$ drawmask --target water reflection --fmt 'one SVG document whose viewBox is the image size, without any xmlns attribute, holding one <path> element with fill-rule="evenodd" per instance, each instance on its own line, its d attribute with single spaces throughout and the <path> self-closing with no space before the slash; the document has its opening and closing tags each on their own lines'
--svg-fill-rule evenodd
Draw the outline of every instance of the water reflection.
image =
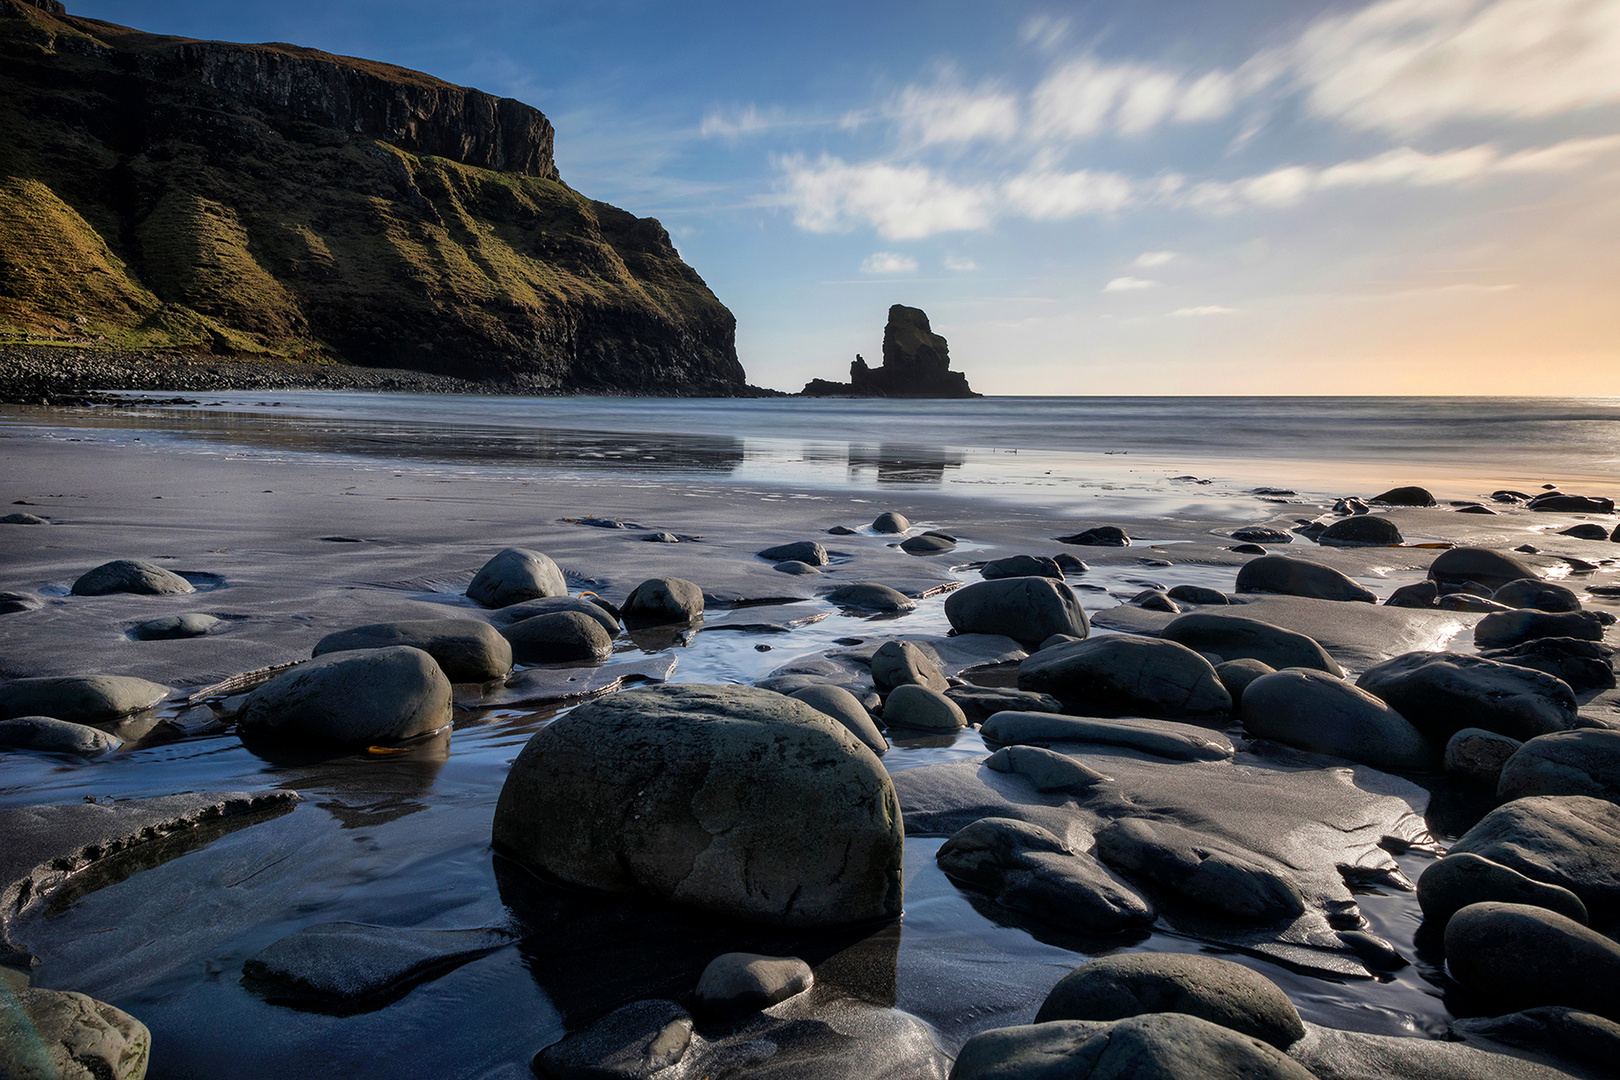
<svg viewBox="0 0 1620 1080">
<path fill-rule="evenodd" d="M 860 479 L 865 471 L 874 469 L 877 482 L 941 484 L 947 469 L 960 469 L 964 463 L 962 455 L 944 447 L 884 443 L 876 448 L 851 444 L 848 449 L 848 471 L 851 479 Z"/>
<path fill-rule="evenodd" d="M 355 752 L 329 747 L 319 748 L 239 730 L 243 747 L 275 768 L 275 784 L 299 791 L 337 820 L 344 830 L 375 827 L 429 809 L 428 799 L 439 774 L 449 757 L 451 733 L 448 727 L 433 738 L 405 750 L 380 757 L 365 751 Z"/>
</svg>

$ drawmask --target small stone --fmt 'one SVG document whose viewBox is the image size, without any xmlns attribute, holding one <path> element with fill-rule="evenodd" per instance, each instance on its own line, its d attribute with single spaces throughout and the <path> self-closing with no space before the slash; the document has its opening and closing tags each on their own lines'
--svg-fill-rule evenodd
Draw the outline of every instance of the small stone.
<svg viewBox="0 0 1620 1080">
<path fill-rule="evenodd" d="M 1435 609 L 1440 596 L 1439 587 L 1434 581 L 1424 581 L 1401 586 L 1395 589 L 1385 601 L 1385 606 L 1421 609 Z"/>
<path fill-rule="evenodd" d="M 1169 598 L 1178 602 L 1202 605 L 1229 605 L 1230 601 L 1226 594 L 1214 589 L 1196 585 L 1182 584 L 1170 588 L 1167 594 Z"/>
<path fill-rule="evenodd" d="M 1510 608 L 1531 608 L 1547 612 L 1573 612 L 1581 609 L 1579 598 L 1573 591 L 1563 586 L 1536 578 L 1527 578 L 1509 582 L 1496 589 L 1492 595 L 1492 599 Z"/>
<path fill-rule="evenodd" d="M 794 561 L 816 567 L 828 565 L 830 560 L 827 551 L 821 544 L 811 541 L 801 541 L 772 547 L 757 553 L 758 557 L 774 563 Z"/>
<path fill-rule="evenodd" d="M 1581 523 L 1559 531 L 1559 535 L 1569 536 L 1575 538 L 1603 541 L 1609 538 L 1609 530 L 1600 525 L 1593 523 Z"/>
<path fill-rule="evenodd" d="M 1486 548 L 1459 547 L 1444 551 L 1430 564 L 1428 577 L 1442 584 L 1460 584 L 1472 582 L 1493 590 L 1512 581 L 1538 576 L 1530 567 L 1506 554 Z"/>
<path fill-rule="evenodd" d="M 559 611 L 578 611 L 595 619 L 611 637 L 617 636 L 621 630 L 617 609 L 604 600 L 590 593 L 578 597 L 562 596 L 539 598 L 508 606 L 491 613 L 490 618 L 496 627 L 506 626 L 538 615 L 549 614 Z"/>
<path fill-rule="evenodd" d="M 0 749 L 27 750 L 38 752 L 68 754 L 83 757 L 96 757 L 122 747 L 122 740 L 98 729 L 45 716 L 22 716 L 0 721 Z"/>
<path fill-rule="evenodd" d="M 1236 553 L 1260 556 L 1269 554 L 1266 548 L 1254 543 L 1242 543 L 1237 545 L 1232 546 L 1228 549 Z"/>
<path fill-rule="evenodd" d="M 1283 544 L 1292 543 L 1292 534 L 1277 529 L 1261 526 L 1248 526 L 1236 530 L 1231 534 L 1233 539 L 1250 544 Z"/>
<path fill-rule="evenodd" d="M 1415 507 L 1431 507 L 1438 505 L 1432 494 L 1427 489 L 1417 486 L 1405 486 L 1391 489 L 1373 497 L 1370 502 L 1391 505 Z"/>
<path fill-rule="evenodd" d="M 772 569 L 778 572 L 794 576 L 818 575 L 822 572 L 810 564 L 791 560 L 775 564 Z"/>
<path fill-rule="evenodd" d="M 1076 533 L 1055 538 L 1060 542 L 1082 546 L 1121 547 L 1131 546 L 1131 538 L 1120 528 L 1113 526 L 1099 526 Z"/>
<path fill-rule="evenodd" d="M 219 624 L 221 620 L 214 616 L 202 613 L 188 613 L 177 615 L 165 616 L 140 623 L 128 632 L 133 639 L 144 641 L 187 639 L 206 635 L 211 628 Z"/>
<path fill-rule="evenodd" d="M 1217 677 L 1233 699 L 1235 708 L 1240 708 L 1243 694 L 1249 685 L 1262 676 L 1273 673 L 1276 669 L 1261 661 L 1248 658 L 1226 661 L 1214 666 Z"/>
<path fill-rule="evenodd" d="M 1452 593 L 1440 597 L 1435 607 L 1442 610 L 1462 611 L 1476 613 L 1489 613 L 1510 610 L 1498 602 L 1466 593 Z"/>
<path fill-rule="evenodd" d="M 1078 574 L 1088 572 L 1090 568 L 1088 564 L 1071 554 L 1064 552 L 1053 556 L 1053 562 L 1066 574 Z"/>
<path fill-rule="evenodd" d="M 1099 784 L 1112 782 L 1110 778 L 1074 759 L 1046 748 L 1034 746 L 1006 746 L 994 752 L 985 762 L 986 766 L 995 771 L 1023 776 L 1038 791 L 1045 793 L 1056 792 L 1076 794 L 1086 791 Z"/>
<path fill-rule="evenodd" d="M 1523 745 L 1522 741 L 1479 728 L 1464 728 L 1453 734 L 1446 744 L 1443 761 L 1443 770 L 1448 774 L 1495 789 L 1499 781 L 1502 768 L 1510 757 Z"/>
<path fill-rule="evenodd" d="M 1489 614 L 1475 626 L 1474 639 L 1476 646 L 1486 649 L 1509 647 L 1537 638 L 1567 637 L 1581 640 L 1602 641 L 1606 624 L 1597 612 L 1580 611 L 1553 613 L 1529 609 L 1519 609 Z"/>
<path fill-rule="evenodd" d="M 542 553 L 520 548 L 506 548 L 490 559 L 476 574 L 467 588 L 466 595 L 486 608 L 499 608 L 538 598 L 568 595 L 566 582 L 555 562 Z"/>
<path fill-rule="evenodd" d="M 121 559 L 106 563 L 87 572 L 75 581 L 71 590 L 74 596 L 97 596 L 118 593 L 149 595 L 187 594 L 196 590 L 185 578 L 145 561 Z"/>
<path fill-rule="evenodd" d="M 505 677 L 511 670 L 513 659 L 512 647 L 503 636 L 487 623 L 472 619 L 431 619 L 372 624 L 328 634 L 313 647 L 312 656 L 401 645 L 420 649 L 430 655 L 452 682 L 485 682 Z"/>
<path fill-rule="evenodd" d="M 884 643 L 873 655 L 870 666 L 874 685 L 879 692 L 886 694 L 903 685 L 912 684 L 922 685 L 942 693 L 950 686 L 933 659 L 916 643 L 905 641 L 890 641 Z"/>
<path fill-rule="evenodd" d="M 1376 595 L 1339 571 L 1324 565 L 1286 556 L 1268 555 L 1250 561 L 1240 568 L 1235 589 L 1240 593 L 1267 592 L 1310 597 L 1329 600 L 1376 603 Z"/>
<path fill-rule="evenodd" d="M 693 1020 L 681 1006 L 669 1001 L 649 1000 L 624 1005 L 585 1028 L 540 1051 L 533 1060 L 532 1069 L 539 1077 L 558 1080 L 585 1080 L 589 1078 L 624 1080 L 646 1080 L 679 1064 L 692 1042 Z"/>
<path fill-rule="evenodd" d="M 0 524 L 27 525 L 49 525 L 48 519 L 27 512 L 17 512 L 0 516 Z"/>
<path fill-rule="evenodd" d="M 1386 516 L 1370 514 L 1346 518 L 1329 526 L 1315 538 L 1318 543 L 1325 546 L 1349 547 L 1362 546 L 1388 546 L 1404 544 L 1404 539 L 1398 527 Z"/>
<path fill-rule="evenodd" d="M 828 535 L 845 536 L 858 535 L 857 530 L 840 525 L 830 527 L 827 531 Z"/>
<path fill-rule="evenodd" d="M 1001 710 L 1061 713 L 1061 704 L 1049 695 L 1009 688 L 967 686 L 951 686 L 945 693 L 962 708 L 970 723 L 980 723 Z"/>
<path fill-rule="evenodd" d="M 900 544 L 901 549 L 912 555 L 928 555 L 937 554 L 954 550 L 956 545 L 955 541 L 940 535 L 925 533 L 909 538 Z"/>
<path fill-rule="evenodd" d="M 872 523 L 871 527 L 874 532 L 886 534 L 898 534 L 907 532 L 911 527 L 911 522 L 903 515 L 897 512 L 886 512 L 879 515 Z"/>
<path fill-rule="evenodd" d="M 797 957 L 778 957 L 736 952 L 721 955 L 709 963 L 699 980 L 693 1002 L 695 1010 L 706 1019 L 721 1020 L 737 1018 L 769 1007 L 810 989 L 814 976 L 809 965 Z"/>
<path fill-rule="evenodd" d="M 1130 603 L 1145 610 L 1153 610 L 1179 614 L 1182 610 L 1174 601 L 1163 592 L 1151 589 L 1142 591 L 1131 598 Z"/>
<path fill-rule="evenodd" d="M 1594 497 L 1566 494 L 1555 490 L 1531 499 L 1527 505 L 1531 511 L 1612 514 L 1614 510 L 1614 501 L 1606 497 Z"/>
<path fill-rule="evenodd" d="M 1017 555 L 987 562 L 980 569 L 980 576 L 985 580 L 1008 578 L 1041 576 L 1061 580 L 1065 573 L 1054 559 L 1043 556 Z"/>
<path fill-rule="evenodd" d="M 881 756 L 889 749 L 889 745 L 860 699 L 844 688 L 829 683 L 802 688 L 789 694 L 839 722 L 871 750 Z"/>
<path fill-rule="evenodd" d="M 890 612 L 910 611 L 916 608 L 916 602 L 902 593 L 888 586 L 872 582 L 861 582 L 839 587 L 826 595 L 827 601 L 841 607 L 867 611 Z"/>
</svg>

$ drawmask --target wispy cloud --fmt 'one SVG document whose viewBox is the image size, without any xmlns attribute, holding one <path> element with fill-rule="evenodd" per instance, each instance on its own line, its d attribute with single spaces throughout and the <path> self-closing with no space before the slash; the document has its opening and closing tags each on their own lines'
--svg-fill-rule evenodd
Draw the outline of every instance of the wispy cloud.
<svg viewBox="0 0 1620 1080">
<path fill-rule="evenodd" d="M 1048 50 L 1056 48 L 1067 38 L 1070 30 L 1070 24 L 1068 18 L 1040 14 L 1027 19 L 1021 27 L 1020 36 L 1024 43 Z"/>
<path fill-rule="evenodd" d="M 976 261 L 970 257 L 951 255 L 947 255 L 944 260 L 943 265 L 948 270 L 961 273 L 977 271 L 979 267 Z"/>
<path fill-rule="evenodd" d="M 1156 287 L 1159 282 L 1130 276 L 1115 277 L 1107 283 L 1101 291 L 1105 293 L 1142 290 Z"/>
<path fill-rule="evenodd" d="M 712 110 L 704 115 L 699 131 L 703 138 L 735 138 L 762 133 L 783 125 L 784 113 L 781 109 L 763 110 L 752 104 L 741 109 L 727 110 Z"/>
<path fill-rule="evenodd" d="M 931 87 L 908 86 L 895 95 L 884 113 L 899 125 L 905 139 L 916 146 L 984 140 L 1003 141 L 1017 136 L 1021 121 L 1018 98 L 989 84 L 970 90 L 947 83 Z"/>
<path fill-rule="evenodd" d="M 1014 177 L 1002 183 L 1001 193 L 1008 207 L 1025 217 L 1036 220 L 1064 219 L 1084 214 L 1109 213 L 1120 209 L 1132 201 L 1135 189 L 1133 182 L 1120 174 L 1080 170 L 1073 172 L 1033 172 Z"/>
<path fill-rule="evenodd" d="M 1203 305 L 1176 309 L 1170 313 L 1172 317 L 1184 318 L 1195 317 L 1203 317 L 1236 313 L 1237 309 L 1218 305 Z"/>
<path fill-rule="evenodd" d="M 1150 269 L 1166 265 L 1175 261 L 1179 258 L 1178 253 L 1171 251 L 1148 251 L 1141 254 L 1131 263 L 1135 268 Z"/>
<path fill-rule="evenodd" d="M 918 268 L 918 261 L 912 256 L 891 252 L 876 252 L 866 257 L 862 262 L 860 270 L 863 274 L 880 275 L 888 275 L 914 273 Z"/>
<path fill-rule="evenodd" d="M 983 228 L 992 221 L 993 192 L 987 188 L 956 185 L 921 165 L 897 166 L 886 164 L 849 165 L 837 158 L 824 155 L 814 163 L 796 155 L 782 160 L 787 199 L 801 228 L 814 232 L 846 231 L 858 224 L 869 225 L 887 239 L 917 239 L 943 232 Z"/>
</svg>

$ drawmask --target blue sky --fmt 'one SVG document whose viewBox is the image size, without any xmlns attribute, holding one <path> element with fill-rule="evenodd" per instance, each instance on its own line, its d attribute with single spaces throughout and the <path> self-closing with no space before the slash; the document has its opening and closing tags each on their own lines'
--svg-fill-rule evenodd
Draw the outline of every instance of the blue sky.
<svg viewBox="0 0 1620 1080">
<path fill-rule="evenodd" d="M 812 377 L 843 378 L 856 351 L 876 361 L 889 304 L 923 306 L 975 387 L 990 393 L 1620 393 L 1620 0 L 1375 0 L 1368 2 L 1137 0 L 771 4 L 612 2 L 582 4 L 336 0 L 224 5 L 216 0 L 79 0 L 70 11 L 163 33 L 241 41 L 284 41 L 391 62 L 534 104 L 554 121 L 561 175 L 578 190 L 664 222 L 685 257 L 738 317 L 738 352 L 753 382 L 793 390 Z"/>
</svg>

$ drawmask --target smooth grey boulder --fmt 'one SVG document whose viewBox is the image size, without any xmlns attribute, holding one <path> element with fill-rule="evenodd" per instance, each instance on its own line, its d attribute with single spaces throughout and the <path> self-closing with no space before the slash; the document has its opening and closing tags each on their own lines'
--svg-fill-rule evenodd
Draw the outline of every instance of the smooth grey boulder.
<svg viewBox="0 0 1620 1080">
<path fill-rule="evenodd" d="M 1476 727 L 1523 740 L 1569 728 L 1576 722 L 1577 706 L 1573 691 L 1563 682 L 1541 672 L 1478 657 L 1442 652 L 1416 652 L 1401 655 L 1369 669 L 1360 676 L 1356 685 L 1388 703 L 1439 748 L 1464 727 Z"/>
<path fill-rule="evenodd" d="M 1291 534 L 1281 530 L 1263 526 L 1248 526 L 1233 531 L 1232 538 L 1244 542 L 1258 545 L 1267 543 L 1278 544 L 1292 543 L 1293 538 Z"/>
<path fill-rule="evenodd" d="M 604 604 L 585 596 L 555 596 L 534 599 L 496 610 L 490 615 L 491 622 L 498 627 L 506 626 L 539 615 L 565 611 L 576 611 L 588 615 L 600 623 L 609 636 L 618 636 L 621 628 L 616 609 L 611 610 Z"/>
<path fill-rule="evenodd" d="M 1275 669 L 1268 664 L 1252 659 L 1227 660 L 1215 666 L 1217 677 L 1233 699 L 1235 709 L 1241 709 L 1242 697 L 1247 687 L 1260 677 L 1272 673 Z"/>
<path fill-rule="evenodd" d="M 1160 885 L 1188 901 L 1248 922 L 1269 923 L 1296 917 L 1305 911 L 1304 897 L 1284 867 L 1251 852 L 1241 851 L 1211 835 L 1170 823 L 1142 818 L 1121 818 L 1097 833 L 1097 854 L 1107 864 Z"/>
<path fill-rule="evenodd" d="M 1017 577 L 982 581 L 952 592 L 945 601 L 944 611 L 953 628 L 959 633 L 1002 634 L 1028 646 L 1060 633 L 1085 638 L 1090 631 L 1084 610 L 1072 589 L 1062 581 L 1044 577 Z"/>
<path fill-rule="evenodd" d="M 875 533 L 896 534 L 907 532 L 911 527 L 911 522 L 903 515 L 897 512 L 883 512 L 873 521 L 871 527 Z"/>
<path fill-rule="evenodd" d="M 1230 600 L 1226 594 L 1215 589 L 1189 584 L 1182 584 L 1171 587 L 1167 594 L 1170 599 L 1180 602 L 1201 605 L 1230 605 Z"/>
<path fill-rule="evenodd" d="M 980 577 L 985 580 L 1025 577 L 1046 577 L 1062 581 L 1064 574 L 1063 570 L 1051 557 L 1027 555 L 1017 555 L 987 562 L 980 569 Z"/>
<path fill-rule="evenodd" d="M 210 629 L 220 623 L 220 618 L 204 613 L 185 613 L 185 614 L 165 616 L 142 622 L 128 631 L 131 638 L 142 641 L 189 639 L 206 635 Z"/>
<path fill-rule="evenodd" d="M 1062 1020 L 1113 1021 L 1146 1014 L 1167 1013 L 1187 1014 L 1253 1037 L 1284 1051 L 1306 1033 L 1296 1007 L 1275 983 L 1242 964 L 1202 954 L 1138 953 L 1099 957 L 1079 967 L 1059 981 L 1049 993 L 1035 1016 L 1036 1024 Z"/>
<path fill-rule="evenodd" d="M 1223 719 L 1231 712 L 1232 702 L 1208 661 L 1191 649 L 1175 642 L 1124 635 L 1109 635 L 1044 649 L 1019 662 L 1018 688 L 1052 695 L 1062 702 L 1066 712 L 1084 715 L 1129 715 L 1171 719 Z"/>
<path fill-rule="evenodd" d="M 0 591 L 0 614 L 12 614 L 35 609 L 41 606 L 41 602 L 38 597 L 16 592 Z"/>
<path fill-rule="evenodd" d="M 473 578 L 465 592 L 468 597 L 486 608 L 501 608 L 533 599 L 567 595 L 567 586 L 562 572 L 551 558 L 543 553 L 521 548 L 506 548 L 486 562 Z"/>
<path fill-rule="evenodd" d="M 1425 920 L 1443 929 L 1455 913 L 1472 904 L 1488 901 L 1538 906 L 1558 913 L 1585 925 L 1590 921 L 1585 905 L 1574 893 L 1560 886 L 1540 882 L 1509 867 L 1469 852 L 1454 852 L 1429 865 L 1417 879 L 1416 894 Z"/>
<path fill-rule="evenodd" d="M 0 720 L 23 716 L 46 716 L 77 723 L 91 723 L 117 719 L 153 706 L 168 696 L 169 688 L 146 680 L 127 676 L 88 675 L 73 676 L 35 677 L 11 680 L 0 685 Z"/>
<path fill-rule="evenodd" d="M 1324 546 L 1352 547 L 1359 546 L 1388 546 L 1404 544 L 1404 538 L 1395 523 L 1386 516 L 1368 514 L 1349 517 L 1330 525 L 1315 538 L 1317 543 Z"/>
<path fill-rule="evenodd" d="M 693 1042 L 693 1021 L 688 1012 L 672 1001 L 649 1000 L 627 1004 L 540 1051 L 532 1061 L 532 1069 L 538 1077 L 564 1080 L 647 1080 L 681 1063 Z"/>
<path fill-rule="evenodd" d="M 353 922 L 334 922 L 308 926 L 276 941 L 244 962 L 243 974 L 260 983 L 273 985 L 278 996 L 290 996 L 313 1003 L 345 1003 L 386 996 L 511 943 L 517 936 L 508 930 L 489 928 L 453 929 L 416 929 L 385 927 Z"/>
<path fill-rule="evenodd" d="M 1138 593 L 1130 599 L 1129 603 L 1145 610 L 1151 610 L 1177 614 L 1181 612 L 1180 606 L 1161 590 L 1149 589 Z"/>
<path fill-rule="evenodd" d="M 1452 735 L 1445 747 L 1442 766 L 1445 773 L 1495 789 L 1499 781 L 1503 766 L 1524 743 L 1520 740 L 1478 728 L 1464 728 Z"/>
<path fill-rule="evenodd" d="M 122 593 L 149 595 L 189 594 L 195 591 L 191 583 L 177 574 L 142 560 L 119 559 L 97 566 L 79 577 L 71 588 L 72 595 L 95 596 Z"/>
<path fill-rule="evenodd" d="M 1555 1005 L 1575 1008 L 1620 1020 L 1620 997 L 1614 990 L 1620 983 L 1620 944 L 1554 911 L 1530 905 L 1484 902 L 1467 906 L 1452 916 L 1444 933 L 1447 970 L 1457 981 L 1503 1011 Z"/>
<path fill-rule="evenodd" d="M 1412 507 L 1432 507 L 1437 505 L 1432 493 L 1420 486 L 1401 486 L 1372 497 L 1369 502 Z"/>
<path fill-rule="evenodd" d="M 1401 586 L 1392 591 L 1384 602 L 1384 606 L 1422 609 L 1433 609 L 1437 607 L 1440 596 L 1439 586 L 1436 582 L 1428 580 Z"/>
<path fill-rule="evenodd" d="M 929 532 L 908 538 L 899 545 L 902 550 L 914 555 L 932 555 L 954 550 L 957 542 L 947 535 Z"/>
<path fill-rule="evenodd" d="M 1594 797 L 1620 803 L 1620 730 L 1579 729 L 1535 737 L 1525 742 L 1507 761 L 1502 769 L 1497 789 L 1498 796 L 1505 800 L 1540 795 L 1563 796 L 1574 795 Z"/>
<path fill-rule="evenodd" d="M 827 594 L 825 598 L 828 602 L 844 608 L 881 612 L 898 612 L 914 610 L 917 606 L 915 601 L 901 592 L 883 584 L 871 582 L 861 582 L 839 587 Z"/>
<path fill-rule="evenodd" d="M 1008 711 L 994 714 L 984 722 L 981 733 L 985 741 L 1007 746 L 1069 741 L 1121 747 L 1175 760 L 1194 761 L 1216 761 L 1230 759 L 1236 751 L 1227 737 L 1208 728 L 1170 721 L 1131 717 L 1098 718 L 1042 713 Z"/>
<path fill-rule="evenodd" d="M 1302 596 L 1328 600 L 1376 603 L 1376 595 L 1336 569 L 1306 560 L 1278 555 L 1265 555 L 1247 562 L 1240 570 L 1236 582 L 1237 593 L 1273 593 Z"/>
<path fill-rule="evenodd" d="M 951 686 L 945 693 L 961 707 L 970 723 L 981 723 L 997 712 L 1016 711 L 1060 713 L 1062 709 L 1061 704 L 1049 695 L 1007 688 L 967 686 Z"/>
<path fill-rule="evenodd" d="M 965 715 L 959 706 L 942 692 L 923 685 L 909 683 L 894 687 L 884 702 L 883 717 L 886 726 L 934 732 L 956 732 L 968 724 Z"/>
<path fill-rule="evenodd" d="M 1581 601 L 1573 591 L 1563 586 L 1536 578 L 1525 578 L 1508 582 L 1495 590 L 1490 598 L 1512 609 L 1534 609 L 1554 613 L 1581 611 Z"/>
<path fill-rule="evenodd" d="M 1068 1020 L 984 1031 L 970 1038 L 958 1055 L 950 1080 L 1316 1080 L 1312 1073 L 1264 1041 L 1181 1013 L 1154 1013 L 1112 1022 Z"/>
<path fill-rule="evenodd" d="M 1191 613 L 1171 621 L 1160 634 L 1164 639 L 1176 642 L 1201 653 L 1215 653 L 1227 661 L 1244 659 L 1260 661 L 1274 669 L 1289 667 L 1313 668 L 1342 679 L 1344 670 L 1315 640 L 1306 635 L 1255 619 L 1224 613 Z"/>
<path fill-rule="evenodd" d="M 329 634 L 314 645 L 311 656 L 400 645 L 421 649 L 431 655 L 452 682 L 485 682 L 505 677 L 511 670 L 513 661 L 512 647 L 503 636 L 487 623 L 470 619 L 433 619 L 371 624 Z"/>
<path fill-rule="evenodd" d="M 1132 538 L 1117 526 L 1099 526 L 1056 538 L 1059 542 L 1083 546 L 1120 547 L 1130 546 Z"/>
<path fill-rule="evenodd" d="M 1620 1024 L 1592 1013 L 1556 1006 L 1548 1006 L 1511 1013 L 1496 1017 L 1478 1017 L 1453 1020 L 1449 1025 L 1452 1032 L 1479 1037 L 1542 1052 L 1550 1051 L 1559 1059 L 1570 1056 L 1607 1071 L 1620 1059 Z"/>
<path fill-rule="evenodd" d="M 1319 671 L 1293 668 L 1259 677 L 1244 690 L 1240 712 L 1245 730 L 1253 735 L 1274 740 L 1299 749 L 1338 756 L 1386 770 L 1413 771 L 1428 767 L 1435 751 L 1416 728 L 1382 700 L 1337 677 Z"/>
<path fill-rule="evenodd" d="M 829 565 L 829 556 L 824 546 L 815 541 L 801 541 L 776 546 L 757 552 L 758 557 L 774 563 L 791 562 L 798 562 L 814 567 Z"/>
<path fill-rule="evenodd" d="M 532 736 L 507 775 L 496 806 L 492 840 L 497 849 L 566 883 L 613 892 L 638 892 L 748 921 L 795 927 L 834 926 L 900 914 L 902 831 L 898 803 L 888 775 L 875 755 L 837 721 L 804 703 L 774 692 L 747 687 L 682 684 L 626 691 L 585 703 Z"/>
<path fill-rule="evenodd" d="M 772 566 L 772 570 L 792 576 L 810 576 L 819 575 L 823 572 L 816 567 L 805 562 L 789 560 L 777 563 Z"/>
<path fill-rule="evenodd" d="M 1533 639 L 1508 648 L 1482 650 L 1480 654 L 1488 659 L 1541 671 L 1565 682 L 1577 694 L 1592 690 L 1613 689 L 1617 684 L 1611 657 L 1614 649 L 1600 642 L 1558 637 Z"/>
<path fill-rule="evenodd" d="M 889 749 L 889 745 L 868 711 L 859 699 L 845 688 L 831 684 L 821 684 L 807 687 L 791 692 L 790 696 L 835 719 L 875 753 L 881 756 Z"/>
<path fill-rule="evenodd" d="M 612 638 L 597 619 L 581 611 L 558 611 L 525 619 L 505 627 L 499 632 L 510 645 L 512 656 L 519 662 L 541 664 L 570 663 L 580 662 L 601 663 L 611 657 L 613 650 Z"/>
<path fill-rule="evenodd" d="M 1024 745 L 1002 746 L 986 759 L 985 766 L 995 771 L 1022 776 L 1039 792 L 1079 793 L 1110 781 L 1109 777 L 1072 758 L 1044 747 Z"/>
<path fill-rule="evenodd" d="M 717 957 L 703 970 L 694 994 L 693 1003 L 695 1011 L 705 1018 L 718 1020 L 731 1019 L 762 1010 L 810 989 L 814 979 L 811 966 L 798 957 L 779 957 L 734 951 Z"/>
<path fill-rule="evenodd" d="M 1539 576 L 1527 564 L 1504 553 L 1485 548 L 1459 547 L 1444 551 L 1431 563 L 1428 573 L 1429 578 L 1443 584 L 1460 585 L 1472 582 L 1493 590 L 1520 579 L 1533 579 Z"/>
<path fill-rule="evenodd" d="M 451 685 L 436 661 L 424 651 L 405 645 L 377 649 L 333 653 L 301 664 L 270 680 L 249 694 L 237 721 L 243 729 L 286 737 L 308 737 L 350 744 L 363 744 L 404 740 L 432 732 L 451 723 Z"/>
<path fill-rule="evenodd" d="M 85 757 L 95 757 L 117 749 L 123 744 L 121 739 L 95 728 L 46 716 L 23 716 L 0 721 L 0 750 L 27 750 L 39 752 L 67 754 Z"/>
<path fill-rule="evenodd" d="M 121 1010 L 80 993 L 25 987 L 15 993 L 15 1005 L 0 1009 L 0 1074 L 8 1080 L 142 1080 L 147 1072 L 152 1037 L 144 1024 Z"/>
<path fill-rule="evenodd" d="M 1507 803 L 1490 812 L 1452 845 L 1448 859 L 1460 853 L 1471 853 L 1509 867 L 1533 879 L 1567 889 L 1581 899 L 1594 922 L 1600 925 L 1620 915 L 1620 805 L 1586 796 L 1530 796 Z"/>
<path fill-rule="evenodd" d="M 1080 574 L 1089 572 L 1090 568 L 1088 564 L 1072 554 L 1065 552 L 1061 552 L 1053 556 L 1054 563 L 1066 574 Z"/>
<path fill-rule="evenodd" d="M 1479 648 L 1486 649 L 1512 647 L 1534 639 L 1547 638 L 1568 638 L 1591 641 L 1602 641 L 1606 625 L 1598 613 L 1583 611 L 1554 613 L 1531 609 L 1518 609 L 1490 613 L 1475 626 L 1474 641 Z"/>
<path fill-rule="evenodd" d="M 1535 497 L 1528 502 L 1528 508 L 1535 511 L 1609 514 L 1614 512 L 1614 501 L 1606 497 L 1594 497 L 1570 494 L 1554 490 Z"/>
<path fill-rule="evenodd" d="M 876 650 L 871 659 L 870 668 L 874 685 L 879 693 L 888 694 L 899 686 L 916 684 L 942 693 L 950 686 L 932 657 L 914 642 L 894 640 L 886 642 Z"/>
<path fill-rule="evenodd" d="M 629 595 L 621 607 L 621 614 L 626 626 L 632 628 L 691 623 L 696 621 L 704 612 L 704 600 L 701 588 L 688 580 L 676 578 L 654 578 L 641 582 Z"/>
<path fill-rule="evenodd" d="M 15 512 L 0 516 L 0 524 L 33 525 L 45 525 L 50 524 L 49 520 L 40 516 L 24 512 Z"/>
</svg>

